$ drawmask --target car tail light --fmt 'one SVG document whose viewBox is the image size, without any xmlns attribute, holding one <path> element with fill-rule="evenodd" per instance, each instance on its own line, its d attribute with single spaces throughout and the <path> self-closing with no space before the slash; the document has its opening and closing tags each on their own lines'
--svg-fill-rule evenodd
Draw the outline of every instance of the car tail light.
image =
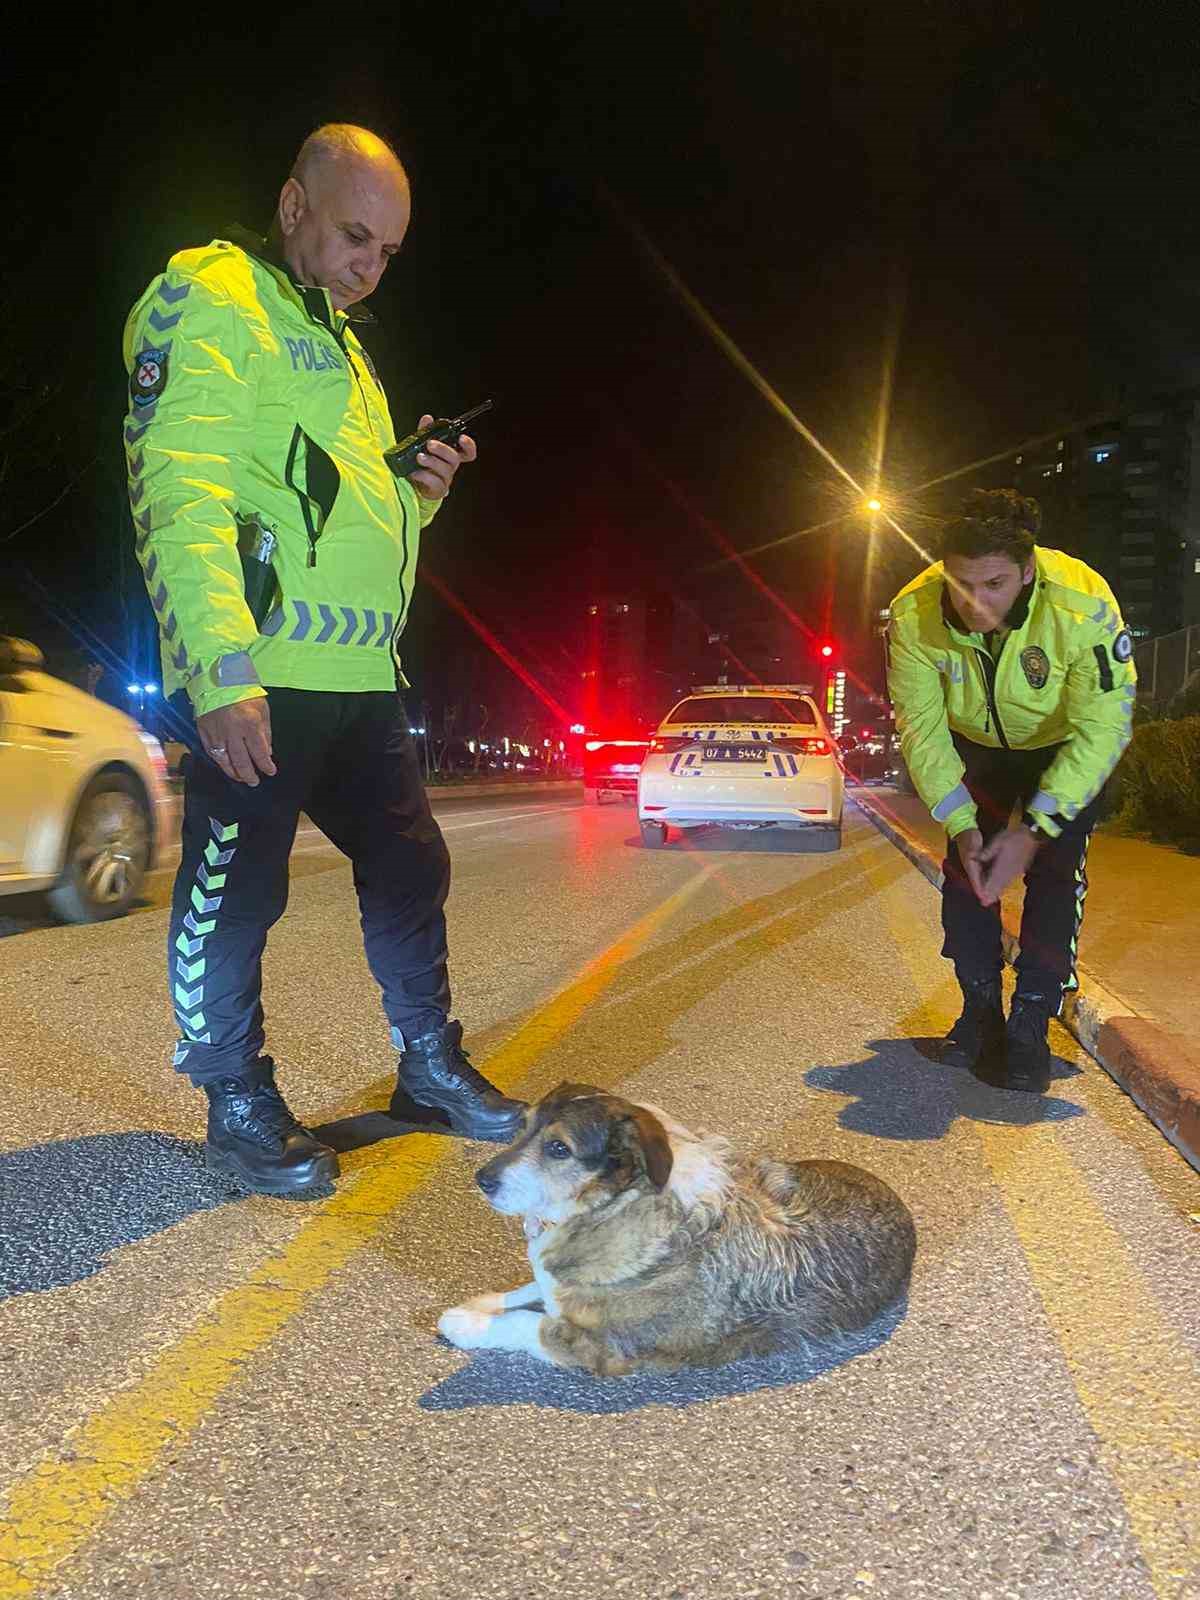
<svg viewBox="0 0 1200 1600">
<path fill-rule="evenodd" d="M 596 739 L 585 742 L 585 749 L 590 752 L 594 752 L 603 748 L 633 748 L 646 749 L 647 739 Z"/>
<path fill-rule="evenodd" d="M 138 737 L 142 743 L 149 761 L 160 781 L 165 782 L 169 776 L 169 769 L 165 754 L 158 739 L 139 730 Z"/>
<path fill-rule="evenodd" d="M 812 736 L 810 737 L 778 739 L 773 742 L 773 748 L 782 749 L 801 754 L 823 756 L 831 754 L 832 747 L 829 741 L 822 736 Z"/>
<path fill-rule="evenodd" d="M 649 748 L 651 752 L 671 753 L 683 748 L 693 741 L 686 738 L 678 737 L 663 737 L 655 736 L 650 739 Z"/>
</svg>

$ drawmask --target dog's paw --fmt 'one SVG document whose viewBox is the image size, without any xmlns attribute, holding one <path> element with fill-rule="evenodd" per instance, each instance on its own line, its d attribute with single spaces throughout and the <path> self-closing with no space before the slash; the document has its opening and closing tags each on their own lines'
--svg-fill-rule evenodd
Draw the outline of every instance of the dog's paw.
<svg viewBox="0 0 1200 1600">
<path fill-rule="evenodd" d="M 459 1349 L 468 1350 L 481 1348 L 486 1341 L 486 1334 L 494 1313 L 479 1306 L 479 1301 L 497 1298 L 492 1296 L 478 1296 L 474 1301 L 446 1310 L 438 1320 L 437 1328 L 442 1337 Z"/>
<path fill-rule="evenodd" d="M 506 1293 L 502 1292 L 486 1292 L 471 1297 L 458 1308 L 492 1316 L 501 1315 L 508 1309 Z"/>
</svg>

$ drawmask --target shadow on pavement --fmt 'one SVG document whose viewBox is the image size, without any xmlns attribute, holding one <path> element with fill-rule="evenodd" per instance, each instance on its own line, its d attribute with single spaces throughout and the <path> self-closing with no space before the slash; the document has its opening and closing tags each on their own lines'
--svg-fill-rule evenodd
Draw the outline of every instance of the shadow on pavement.
<svg viewBox="0 0 1200 1600">
<path fill-rule="evenodd" d="M 192 1214 L 249 1198 L 229 1180 L 206 1170 L 203 1143 L 149 1130 L 86 1136 L 0 1153 L 0 1301 L 14 1295 L 69 1286 L 100 1272 L 112 1251 L 170 1229 Z M 415 1132 L 450 1134 L 449 1124 L 437 1114 L 413 1103 L 411 1115 L 399 1120 L 369 1110 L 312 1129 L 323 1142 L 342 1153 Z M 333 1195 L 332 1186 L 289 1200 L 306 1203 Z"/>
<path fill-rule="evenodd" d="M 448 1120 L 441 1112 L 409 1100 L 401 1116 L 393 1117 L 381 1111 L 364 1111 L 310 1127 L 315 1137 L 338 1153 L 346 1153 L 372 1145 L 384 1140 L 415 1132 L 455 1136 Z"/>
<path fill-rule="evenodd" d="M 450 1411 L 516 1405 L 597 1415 L 629 1413 L 651 1406 L 680 1407 L 767 1390 L 789 1388 L 812 1381 L 851 1360 L 871 1354 L 891 1337 L 906 1316 L 907 1301 L 900 1301 L 863 1330 L 840 1341 L 768 1357 L 752 1358 L 717 1369 L 691 1369 L 671 1374 L 643 1374 L 621 1379 L 600 1379 L 544 1364 L 529 1356 L 487 1351 L 472 1353 L 464 1367 L 424 1394 L 417 1404 L 425 1411 Z"/>
<path fill-rule="evenodd" d="M 830 845 L 828 835 L 817 829 L 738 829 L 704 826 L 683 831 L 673 829 L 668 844 L 656 853 L 701 855 L 734 852 L 741 854 L 807 855 L 837 853 Z M 639 835 L 624 839 L 625 847 L 641 850 L 645 848 Z"/>
<path fill-rule="evenodd" d="M 841 1066 L 816 1067 L 804 1075 L 808 1086 L 848 1097 L 851 1102 L 837 1116 L 841 1127 L 882 1138 L 910 1141 L 942 1139 L 959 1118 L 985 1123 L 1027 1126 L 1085 1116 L 1083 1108 L 1052 1095 L 1037 1096 L 990 1087 L 967 1071 L 942 1065 L 935 1056 L 939 1040 L 904 1038 L 868 1041 L 873 1057 Z M 1056 1080 L 1080 1076 L 1080 1069 L 1054 1057 L 1052 1074 Z"/>
<path fill-rule="evenodd" d="M 212 1210 L 238 1197 L 224 1180 L 205 1170 L 203 1144 L 154 1131 L 89 1135 L 0 1154 L 0 1297 L 68 1286 L 98 1272 L 115 1249 L 168 1229 L 195 1212 Z"/>
</svg>

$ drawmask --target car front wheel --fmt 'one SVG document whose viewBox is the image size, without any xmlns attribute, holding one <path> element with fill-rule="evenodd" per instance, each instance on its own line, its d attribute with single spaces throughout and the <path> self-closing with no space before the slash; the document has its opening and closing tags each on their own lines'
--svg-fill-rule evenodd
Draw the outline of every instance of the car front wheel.
<svg viewBox="0 0 1200 1600">
<path fill-rule="evenodd" d="M 113 919 L 124 914 L 138 895 L 148 868 L 151 843 L 150 817 L 145 797 L 134 777 L 114 771 L 97 776 L 84 792 L 72 823 L 61 880 L 46 896 L 52 911 L 63 922 L 82 923 Z"/>
</svg>

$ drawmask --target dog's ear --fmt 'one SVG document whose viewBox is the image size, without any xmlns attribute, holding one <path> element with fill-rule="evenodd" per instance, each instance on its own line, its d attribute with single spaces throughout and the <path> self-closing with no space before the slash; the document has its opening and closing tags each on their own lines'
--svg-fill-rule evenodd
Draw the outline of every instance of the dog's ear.
<svg viewBox="0 0 1200 1600">
<path fill-rule="evenodd" d="M 661 1191 L 666 1184 L 673 1166 L 673 1154 L 664 1128 L 655 1116 L 643 1107 L 630 1105 L 620 1125 L 640 1151 L 645 1172 L 654 1186 Z"/>
</svg>

